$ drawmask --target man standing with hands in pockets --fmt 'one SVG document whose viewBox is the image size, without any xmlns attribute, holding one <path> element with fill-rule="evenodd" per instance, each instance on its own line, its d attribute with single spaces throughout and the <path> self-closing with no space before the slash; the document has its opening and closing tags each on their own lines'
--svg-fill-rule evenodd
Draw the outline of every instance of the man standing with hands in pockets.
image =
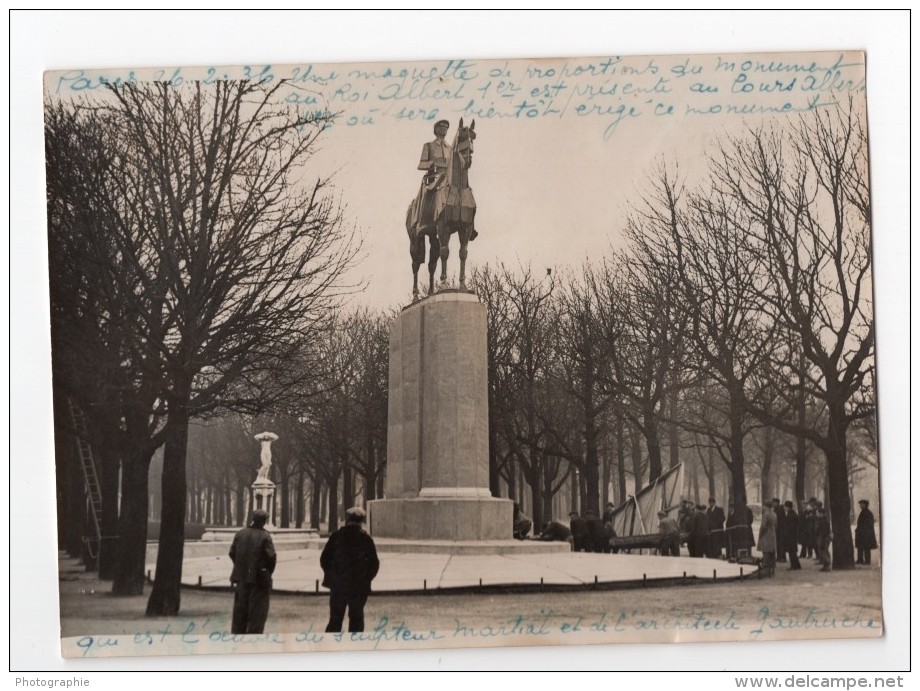
<svg viewBox="0 0 920 691">
<path fill-rule="evenodd" d="M 345 514 L 345 525 L 330 537 L 321 555 L 320 564 L 324 573 L 323 586 L 330 589 L 330 618 L 325 632 L 341 632 L 346 609 L 349 615 L 349 632 L 364 632 L 364 608 L 371 589 L 371 583 L 379 570 L 379 563 L 373 539 L 363 529 L 362 525 L 366 519 L 366 512 L 357 506 L 347 510 Z"/>
<path fill-rule="evenodd" d="M 264 527 L 268 518 L 268 513 L 263 510 L 255 510 L 249 527 L 241 529 L 235 536 L 229 554 L 234 566 L 230 579 L 235 591 L 232 619 L 232 634 L 263 633 L 269 609 L 269 602 L 272 583 L 272 575 L 276 565 L 276 554 L 271 536 Z"/>
</svg>

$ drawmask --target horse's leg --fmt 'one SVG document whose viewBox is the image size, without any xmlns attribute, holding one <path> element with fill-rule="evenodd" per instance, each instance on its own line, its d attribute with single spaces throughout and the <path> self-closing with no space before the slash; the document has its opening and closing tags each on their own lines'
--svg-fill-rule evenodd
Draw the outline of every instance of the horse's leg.
<svg viewBox="0 0 920 691">
<path fill-rule="evenodd" d="M 429 235 L 429 259 L 428 263 L 429 281 L 429 294 L 433 294 L 434 290 L 434 277 L 440 252 L 440 244 L 437 235 L 433 233 Z"/>
<path fill-rule="evenodd" d="M 460 259 L 460 266 L 459 287 L 462 289 L 466 289 L 465 278 L 465 264 L 468 254 L 468 245 L 471 233 L 472 225 L 463 227 L 458 231 L 458 235 L 460 243 L 459 255 Z"/>
<path fill-rule="evenodd" d="M 442 283 L 447 281 L 447 261 L 449 254 L 449 248 L 450 228 L 447 223 L 438 224 L 438 236 L 440 247 L 441 271 L 441 275 L 440 279 Z"/>
<path fill-rule="evenodd" d="M 413 300 L 417 299 L 419 295 L 418 284 L 418 272 L 424 256 L 424 235 L 418 235 L 410 240 L 410 254 L 412 259 L 413 279 Z"/>
</svg>

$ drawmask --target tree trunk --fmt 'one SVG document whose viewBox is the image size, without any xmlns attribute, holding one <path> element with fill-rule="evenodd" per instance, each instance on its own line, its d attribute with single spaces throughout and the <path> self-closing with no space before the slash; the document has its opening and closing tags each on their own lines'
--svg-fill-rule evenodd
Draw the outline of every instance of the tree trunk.
<svg viewBox="0 0 920 691">
<path fill-rule="evenodd" d="M 498 441 L 496 415 L 496 407 L 493 402 L 494 398 L 493 386 L 490 385 L 488 391 L 488 440 L 489 480 L 489 486 L 490 492 L 493 497 L 501 498 L 501 491 L 499 466 Z M 489 367 L 489 382 L 495 381 L 495 376 L 493 368 Z"/>
<path fill-rule="evenodd" d="M 365 477 L 365 503 L 377 498 L 376 488 L 378 471 L 375 445 L 373 439 L 370 435 L 366 435 L 366 439 L 365 448 L 367 473 Z M 490 474 L 491 472 L 491 461 L 490 463 Z"/>
<path fill-rule="evenodd" d="M 709 447 L 707 452 L 708 482 L 709 497 L 714 498 L 716 497 L 715 466 L 714 459 L 714 455 L 712 447 Z"/>
<path fill-rule="evenodd" d="M 290 474 L 286 469 L 281 475 L 280 493 L 281 503 L 281 517 L 280 528 L 289 528 L 291 519 L 290 500 Z"/>
<path fill-rule="evenodd" d="M 653 409 L 645 412 L 643 416 L 642 433 L 645 438 L 648 455 L 648 479 L 649 483 L 660 477 L 662 470 L 662 460 L 657 417 Z M 641 486 L 637 484 L 637 491 Z"/>
<path fill-rule="evenodd" d="M 84 481 L 76 448 L 76 438 L 69 432 L 55 433 L 55 454 L 57 485 L 57 500 L 59 548 L 66 550 L 71 557 L 80 557 L 82 546 L 82 537 L 80 533 L 80 517 L 84 500 Z"/>
<path fill-rule="evenodd" d="M 807 453 L 805 436 L 796 435 L 795 497 L 800 511 L 805 502 L 806 467 Z M 799 384 L 800 388 L 797 398 L 797 423 L 800 428 L 805 428 L 807 412 L 805 386 L 805 356 L 802 352 L 799 357 Z"/>
<path fill-rule="evenodd" d="M 116 566 L 112 589 L 113 594 L 123 596 L 142 595 L 144 589 L 148 511 L 148 474 L 152 453 L 138 453 L 127 459 L 123 467 L 121 505 L 118 533 L 118 552 L 120 557 Z"/>
<path fill-rule="evenodd" d="M 354 500 L 354 479 L 352 467 L 348 463 L 343 463 L 342 478 L 342 494 L 343 510 L 346 511 L 353 506 Z"/>
<path fill-rule="evenodd" d="M 243 526 L 245 508 L 244 497 L 244 490 L 241 484 L 238 484 L 235 490 L 235 509 L 234 524 L 239 527 Z"/>
<path fill-rule="evenodd" d="M 678 391 L 675 389 L 669 397 L 669 408 L 671 421 L 668 426 L 669 452 L 669 469 L 676 467 L 679 463 L 679 454 L 680 432 L 679 427 L 676 422 L 678 410 Z"/>
<path fill-rule="evenodd" d="M 385 461 L 378 468 L 376 480 L 376 496 L 382 498 L 384 497 L 384 484 L 386 468 Z"/>
<path fill-rule="evenodd" d="M 297 475 L 295 505 L 295 525 L 297 529 L 302 528 L 305 518 L 305 474 L 301 468 Z"/>
<path fill-rule="evenodd" d="M 638 493 L 642 488 L 643 475 L 641 465 L 641 450 L 639 434 L 635 428 L 630 428 L 631 446 L 631 455 L 634 478 L 634 495 Z"/>
<path fill-rule="evenodd" d="M 701 504 L 700 497 L 699 468 L 697 464 L 692 464 L 691 475 L 694 503 L 698 505 Z"/>
<path fill-rule="evenodd" d="M 311 482 L 310 520 L 310 527 L 318 531 L 320 528 L 321 517 L 320 510 L 322 490 L 322 485 L 318 478 L 313 478 Z"/>
<path fill-rule="evenodd" d="M 546 521 L 543 512 L 543 507 L 541 485 L 538 475 L 534 482 L 530 483 L 532 507 L 532 517 L 535 534 L 539 534 L 543 526 Z"/>
<path fill-rule="evenodd" d="M 328 532 L 331 536 L 338 528 L 338 475 L 328 483 Z"/>
<path fill-rule="evenodd" d="M 179 611 L 181 599 L 181 580 L 184 550 L 185 505 L 186 487 L 186 459 L 189 421 L 188 394 L 177 393 L 171 404 L 168 424 L 172 430 L 164 447 L 162 482 L 162 501 L 160 537 L 157 556 L 155 582 L 148 601 L 146 611 L 146 616 L 175 616 Z"/>
<path fill-rule="evenodd" d="M 761 502 L 766 501 L 771 496 L 770 485 L 770 476 L 774 452 L 774 442 L 775 430 L 769 426 L 765 426 L 763 430 L 764 435 L 763 440 L 763 458 L 761 470 Z"/>
<path fill-rule="evenodd" d="M 611 455 L 611 450 L 609 442 L 605 444 L 602 456 L 602 476 L 601 480 L 602 486 L 602 505 L 606 508 L 607 503 L 614 501 L 610 495 L 611 475 L 611 466 L 612 462 Z"/>
<path fill-rule="evenodd" d="M 617 473 L 618 491 L 618 500 L 620 504 L 626 501 L 627 494 L 625 460 L 626 456 L 626 451 L 624 435 L 624 421 L 621 415 L 617 413 L 616 418 Z"/>
<path fill-rule="evenodd" d="M 847 459 L 845 410 L 844 405 L 835 402 L 828 406 L 828 422 L 827 443 L 824 449 L 827 460 L 828 501 L 830 508 L 830 519 L 833 538 L 833 568 L 837 570 L 854 568 L 854 549 L 850 522 L 851 508 L 849 493 L 849 474 Z"/>
<path fill-rule="evenodd" d="M 599 508 L 599 475 L 598 436 L 595 415 L 586 415 L 584 432 L 585 436 L 585 467 L 584 478 L 587 503 L 582 507 L 584 511 L 592 510 L 597 517 L 601 515 Z"/>
<path fill-rule="evenodd" d="M 570 485 L 570 511 L 579 511 L 579 502 L 581 491 L 581 473 L 576 472 L 572 474 L 569 481 Z"/>
<path fill-rule="evenodd" d="M 114 449 L 106 449 L 103 446 L 101 462 L 98 466 L 101 472 L 100 487 L 102 505 L 100 531 L 101 537 L 99 549 L 99 579 L 104 580 L 113 580 L 118 559 L 118 546 L 117 542 L 118 528 L 118 496 L 120 465 L 118 455 Z"/>
</svg>

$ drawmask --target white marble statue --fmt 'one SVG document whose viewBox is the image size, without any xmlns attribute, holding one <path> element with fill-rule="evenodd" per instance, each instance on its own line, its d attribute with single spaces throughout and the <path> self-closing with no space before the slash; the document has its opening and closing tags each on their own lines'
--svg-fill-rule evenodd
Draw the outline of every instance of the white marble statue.
<svg viewBox="0 0 920 691">
<path fill-rule="evenodd" d="M 269 473 L 271 466 L 271 443 L 278 439 L 278 435 L 268 431 L 254 435 L 255 439 L 261 442 L 261 449 L 260 458 L 261 464 L 258 471 L 256 482 L 265 481 L 269 481 Z"/>
</svg>

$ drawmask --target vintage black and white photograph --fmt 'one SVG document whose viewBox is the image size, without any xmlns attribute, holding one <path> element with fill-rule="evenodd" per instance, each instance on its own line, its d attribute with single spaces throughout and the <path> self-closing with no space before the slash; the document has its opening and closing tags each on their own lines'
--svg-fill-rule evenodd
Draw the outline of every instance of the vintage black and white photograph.
<svg viewBox="0 0 920 691">
<path fill-rule="evenodd" d="M 631 54 L 315 62 L 83 66 L 45 71 L 42 86 L 47 227 L 47 282 L 54 502 L 46 507 L 56 540 L 61 656 L 65 659 L 263 654 L 638 644 L 774 643 L 881 639 L 885 635 L 883 527 L 905 511 L 882 502 L 878 377 L 870 142 L 880 135 L 869 120 L 866 52 L 844 44 L 838 50 Z"/>
</svg>

